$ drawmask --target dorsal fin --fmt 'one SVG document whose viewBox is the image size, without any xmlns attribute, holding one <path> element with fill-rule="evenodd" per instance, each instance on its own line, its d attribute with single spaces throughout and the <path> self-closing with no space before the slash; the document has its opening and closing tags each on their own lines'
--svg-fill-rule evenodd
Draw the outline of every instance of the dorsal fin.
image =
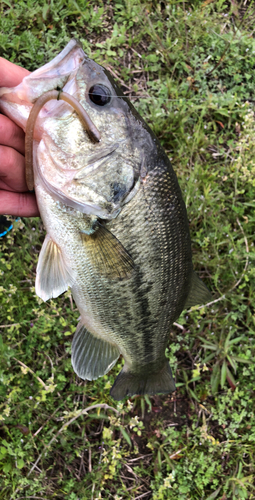
<svg viewBox="0 0 255 500">
<path fill-rule="evenodd" d="M 194 271 L 193 271 L 191 283 L 191 287 L 187 298 L 185 304 L 184 309 L 188 309 L 189 308 L 196 305 L 204 304 L 211 301 L 212 300 L 212 296 L 210 292 L 206 286 Z"/>
</svg>

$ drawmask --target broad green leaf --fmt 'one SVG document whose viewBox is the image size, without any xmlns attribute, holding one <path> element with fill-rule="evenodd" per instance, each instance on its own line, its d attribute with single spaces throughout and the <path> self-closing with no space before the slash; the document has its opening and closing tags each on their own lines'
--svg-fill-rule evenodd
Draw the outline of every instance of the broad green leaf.
<svg viewBox="0 0 255 500">
<path fill-rule="evenodd" d="M 130 446 L 132 446 L 132 443 L 130 437 L 126 431 L 123 427 L 121 427 L 119 428 L 123 436 L 129 445 Z"/>
<path fill-rule="evenodd" d="M 207 349 L 216 350 L 217 350 L 217 346 L 210 344 L 203 344 L 202 347 Z"/>
<path fill-rule="evenodd" d="M 237 362 L 248 363 L 246 364 L 251 364 L 254 362 L 251 360 L 245 359 L 241 357 L 237 356 L 235 356 L 234 358 Z"/>
<path fill-rule="evenodd" d="M 229 356 L 227 356 L 227 358 L 228 360 L 235 372 L 236 373 L 237 368 L 237 364 L 235 363 L 235 359 L 233 357 Z"/>
<path fill-rule="evenodd" d="M 49 8 L 49 7 L 48 3 L 45 3 L 42 10 L 42 16 L 45 21 L 47 16 L 47 15 Z"/>
<path fill-rule="evenodd" d="M 236 382 L 232 374 L 228 368 L 227 366 L 227 376 L 234 386 L 236 386 Z"/>
<path fill-rule="evenodd" d="M 17 459 L 17 466 L 20 470 L 21 469 L 23 468 L 25 464 L 24 460 L 20 458 L 21 459 Z"/>
<path fill-rule="evenodd" d="M 144 398 L 149 407 L 149 412 L 151 412 L 152 408 L 152 404 L 148 395 L 144 395 Z"/>
<path fill-rule="evenodd" d="M 229 344 L 234 344 L 239 342 L 240 341 L 244 340 L 244 336 L 240 336 L 238 337 L 233 339 L 229 341 Z"/>
<path fill-rule="evenodd" d="M 1 446 L 0 449 L 0 458 L 1 458 L 7 454 L 7 449 L 5 447 Z"/>
<path fill-rule="evenodd" d="M 157 454 L 158 464 L 159 469 L 161 469 L 162 462 L 161 457 L 161 450 L 159 449 Z"/>
<path fill-rule="evenodd" d="M 230 340 L 229 340 L 232 334 L 233 333 L 229 332 L 225 340 L 225 344 L 224 342 L 225 348 L 227 348 L 230 342 Z"/>
<path fill-rule="evenodd" d="M 175 469 L 174 465 L 173 460 L 171 460 L 168 454 L 165 450 L 163 450 L 163 454 L 165 458 L 165 459 L 170 467 L 174 470 L 175 470 Z"/>
<path fill-rule="evenodd" d="M 11 470 L 12 466 L 10 462 L 8 462 L 4 464 L 3 467 L 3 472 L 7 473 Z"/>
<path fill-rule="evenodd" d="M 226 380 L 227 371 L 227 367 L 226 360 L 224 360 L 221 368 L 221 388 L 223 388 L 225 384 Z"/>
<path fill-rule="evenodd" d="M 194 391 L 189 388 L 189 392 L 193 398 L 197 401 L 199 401 L 199 399 L 194 392 Z"/>
<path fill-rule="evenodd" d="M 213 371 L 211 377 L 211 382 L 212 392 L 213 394 L 217 393 L 219 384 L 220 382 L 220 368 L 218 364 L 214 366 Z"/>
</svg>

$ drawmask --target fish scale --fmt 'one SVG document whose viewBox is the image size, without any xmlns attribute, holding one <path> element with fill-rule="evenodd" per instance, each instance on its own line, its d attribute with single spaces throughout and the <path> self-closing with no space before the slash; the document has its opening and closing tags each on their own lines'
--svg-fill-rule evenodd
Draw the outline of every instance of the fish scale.
<svg viewBox="0 0 255 500">
<path fill-rule="evenodd" d="M 15 89 L 0 89 L 0 108 L 25 130 L 34 101 L 45 91 L 43 108 L 34 126 L 34 176 L 35 189 L 38 205 L 47 233 L 38 261 L 35 292 L 44 300 L 58 296 L 70 287 L 81 316 L 72 344 L 72 365 L 77 375 L 84 379 L 93 380 L 107 373 L 122 353 L 125 363 L 111 390 L 111 394 L 117 401 L 128 395 L 141 394 L 170 393 L 176 389 L 169 364 L 165 354 L 171 326 L 184 308 L 211 300 L 211 294 L 193 271 L 190 239 L 186 209 L 176 175 L 163 149 L 152 132 L 117 86 L 109 73 L 86 56 L 77 42 L 73 39 L 55 59 L 30 75 Z M 57 86 L 78 99 L 87 115 L 82 118 L 87 128 L 85 132 L 76 113 L 65 103 L 46 101 Z M 93 91 L 96 87 L 102 93 L 93 100 Z M 93 126 L 93 135 L 88 127 Z"/>
</svg>

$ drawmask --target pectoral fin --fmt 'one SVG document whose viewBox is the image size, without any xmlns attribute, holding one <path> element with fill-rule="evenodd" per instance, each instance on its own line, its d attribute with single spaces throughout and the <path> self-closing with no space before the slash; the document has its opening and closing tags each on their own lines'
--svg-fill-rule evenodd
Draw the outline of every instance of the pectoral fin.
<svg viewBox="0 0 255 500">
<path fill-rule="evenodd" d="M 49 235 L 46 235 L 39 257 L 37 266 L 35 287 L 36 293 L 42 300 L 46 301 L 50 298 L 55 298 L 68 289 L 68 286 L 71 286 L 73 282 L 70 269 L 66 263 L 61 250 L 52 239 Z"/>
<path fill-rule="evenodd" d="M 131 257 L 124 247 L 116 237 L 102 225 L 99 225 L 98 229 L 94 233 L 89 235 L 81 233 L 81 237 L 89 252 L 92 264 L 101 276 L 104 276 L 110 279 L 125 279 L 130 278 L 134 267 L 134 263 Z"/>
<path fill-rule="evenodd" d="M 72 365 L 75 372 L 81 379 L 94 380 L 108 372 L 115 364 L 119 357 L 120 353 L 117 347 L 104 340 L 98 338 L 91 334 L 85 327 L 81 321 L 78 325 L 72 344 Z"/>
<path fill-rule="evenodd" d="M 212 300 L 212 296 L 210 292 L 206 286 L 194 271 L 193 270 L 192 278 L 191 287 L 187 298 L 185 304 L 184 308 L 186 309 L 196 305 L 204 304 L 211 301 Z"/>
</svg>

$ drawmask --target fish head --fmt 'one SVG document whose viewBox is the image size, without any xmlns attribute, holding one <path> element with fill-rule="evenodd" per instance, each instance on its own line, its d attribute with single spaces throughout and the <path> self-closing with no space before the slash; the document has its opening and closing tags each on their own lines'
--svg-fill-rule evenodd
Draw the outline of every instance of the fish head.
<svg viewBox="0 0 255 500">
<path fill-rule="evenodd" d="M 41 186 L 56 200 L 81 212 L 108 220 L 117 216 L 122 207 L 138 189 L 141 169 L 144 162 L 144 150 L 153 146 L 153 141 L 143 121 L 126 98 L 108 71 L 85 55 L 79 43 L 75 40 L 71 40 L 62 52 L 47 64 L 24 78 L 20 85 L 11 89 L 0 89 L 0 108 L 26 131 L 27 120 L 35 102 L 44 93 L 55 89 L 60 90 L 74 97 L 81 105 L 100 134 L 100 140 L 97 144 L 91 140 L 76 112 L 69 104 L 60 100 L 50 100 L 42 108 L 37 118 L 34 131 L 34 157 L 35 189 Z"/>
</svg>

